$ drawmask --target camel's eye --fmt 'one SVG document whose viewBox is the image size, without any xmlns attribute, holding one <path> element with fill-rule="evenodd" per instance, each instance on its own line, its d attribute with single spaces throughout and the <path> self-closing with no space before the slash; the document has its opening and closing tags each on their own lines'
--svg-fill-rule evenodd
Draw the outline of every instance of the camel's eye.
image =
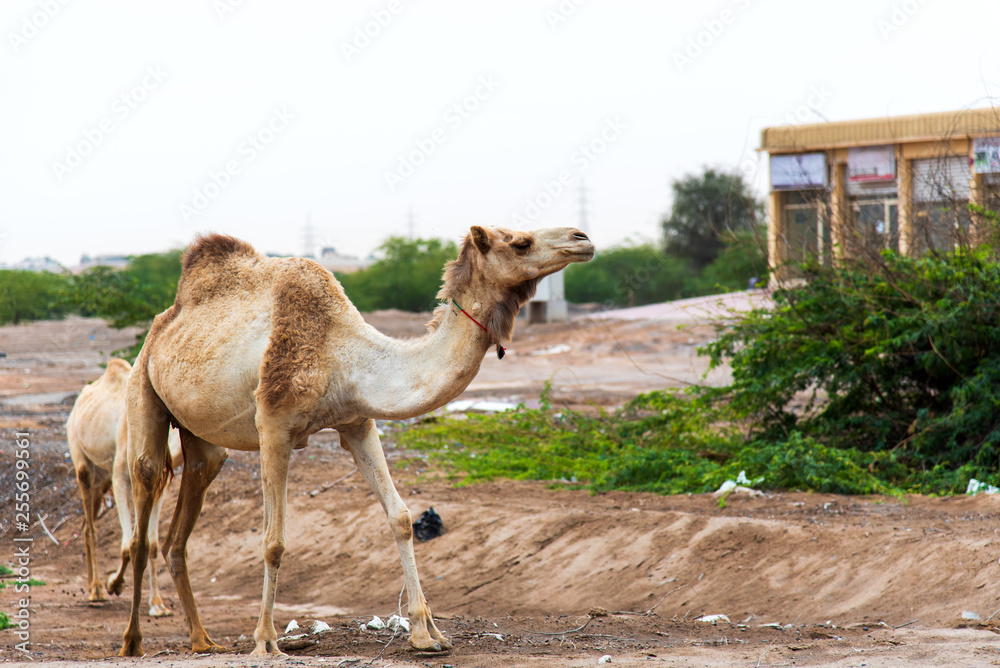
<svg viewBox="0 0 1000 668">
<path fill-rule="evenodd" d="M 519 240 L 512 243 L 511 242 L 511 246 L 518 251 L 522 252 L 527 250 L 531 247 L 532 243 L 530 240 L 523 239 L 525 240 Z"/>
</svg>

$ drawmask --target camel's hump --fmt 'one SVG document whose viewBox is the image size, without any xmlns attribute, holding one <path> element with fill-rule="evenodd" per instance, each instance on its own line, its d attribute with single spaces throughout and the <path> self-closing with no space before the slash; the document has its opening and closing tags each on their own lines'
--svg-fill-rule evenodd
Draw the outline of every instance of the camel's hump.
<svg viewBox="0 0 1000 668">
<path fill-rule="evenodd" d="M 219 262 L 233 255 L 241 255 L 251 257 L 256 257 L 257 253 L 253 247 L 246 242 L 231 236 L 214 233 L 205 235 L 197 235 L 183 257 L 183 273 L 188 273 L 200 265 Z"/>
</svg>

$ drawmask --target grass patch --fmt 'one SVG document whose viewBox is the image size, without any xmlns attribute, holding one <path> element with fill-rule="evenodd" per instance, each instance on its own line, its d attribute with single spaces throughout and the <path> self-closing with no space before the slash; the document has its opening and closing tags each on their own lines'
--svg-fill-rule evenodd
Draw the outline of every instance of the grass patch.
<svg viewBox="0 0 1000 668">
<path fill-rule="evenodd" d="M 2 630 L 15 627 L 17 625 L 12 622 L 7 614 L 1 611 L 0 612 L 0 630 Z"/>
<path fill-rule="evenodd" d="M 917 475 L 892 462 L 887 454 L 829 447 L 794 431 L 783 442 L 749 441 L 729 417 L 726 402 L 711 388 L 687 393 L 667 391 L 641 395 L 617 412 L 594 415 L 552 408 L 546 386 L 539 409 L 519 408 L 491 415 L 437 418 L 417 425 L 399 435 L 402 446 L 425 452 L 448 469 L 452 480 L 461 484 L 500 479 L 549 481 L 556 487 L 655 492 L 666 494 L 711 492 L 743 470 L 750 479 L 763 478 L 760 488 L 852 494 L 900 494 L 907 491 L 927 491 Z"/>
</svg>

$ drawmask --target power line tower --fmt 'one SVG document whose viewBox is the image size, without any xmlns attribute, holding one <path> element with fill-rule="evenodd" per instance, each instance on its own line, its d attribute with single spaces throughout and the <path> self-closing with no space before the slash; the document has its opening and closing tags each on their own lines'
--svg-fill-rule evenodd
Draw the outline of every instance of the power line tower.
<svg viewBox="0 0 1000 668">
<path fill-rule="evenodd" d="M 416 238 L 415 228 L 416 229 L 415 215 L 413 207 L 411 206 L 408 211 L 407 219 L 408 229 L 408 235 L 411 240 Z"/>
<path fill-rule="evenodd" d="M 579 199 L 579 218 L 578 229 L 585 233 L 589 233 L 589 225 L 588 206 L 589 202 L 587 192 L 588 194 L 588 189 L 584 180 L 582 178 L 580 182 Z"/>
</svg>

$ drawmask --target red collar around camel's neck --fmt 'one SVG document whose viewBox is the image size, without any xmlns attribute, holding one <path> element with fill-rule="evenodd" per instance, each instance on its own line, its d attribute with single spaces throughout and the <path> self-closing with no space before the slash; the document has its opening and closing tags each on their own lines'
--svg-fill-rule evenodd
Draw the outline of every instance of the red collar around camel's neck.
<svg viewBox="0 0 1000 668">
<path fill-rule="evenodd" d="M 467 312 L 453 299 L 451 299 L 452 304 L 484 331 L 489 337 L 489 331 L 480 323 Z M 498 359 L 503 359 L 506 353 L 505 348 L 501 345 L 499 341 L 496 341 L 496 350 Z"/>
</svg>

